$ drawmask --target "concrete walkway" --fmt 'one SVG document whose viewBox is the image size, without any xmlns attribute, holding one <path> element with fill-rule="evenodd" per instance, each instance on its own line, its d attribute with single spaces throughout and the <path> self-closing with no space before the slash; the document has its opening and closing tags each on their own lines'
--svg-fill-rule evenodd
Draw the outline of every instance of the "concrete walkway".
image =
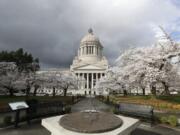
<svg viewBox="0 0 180 135">
<path fill-rule="evenodd" d="M 31 125 L 28 125 L 25 123 L 18 124 L 20 125 L 20 127 L 16 129 L 13 127 L 5 129 L 0 129 L 0 135 L 50 135 L 50 132 L 45 129 L 45 128 L 41 126 L 40 121 L 35 121 L 34 123 L 33 121 Z"/>
<path fill-rule="evenodd" d="M 150 126 L 146 124 L 148 123 L 142 123 L 134 133 L 135 133 L 135 135 L 139 132 L 145 132 L 148 134 L 146 135 L 151 135 L 151 134 L 148 133 L 154 133 L 152 135 L 156 135 L 156 134 L 161 135 L 180 135 L 180 132 L 178 131 L 176 131 L 173 129 L 168 128 L 160 126 L 161 125 Z M 139 135 L 141 135 L 140 133 Z"/>
<path fill-rule="evenodd" d="M 29 126 L 25 123 L 20 125 L 20 128 L 16 129 L 12 127 L 13 128 L 1 129 L 0 130 L 0 135 L 50 135 L 50 134 L 45 128 L 41 126 L 41 122 L 39 121 L 35 121 Z M 172 130 L 172 129 L 162 127 L 157 125 L 158 126 L 155 126 L 151 127 L 145 124 L 141 124 L 137 129 L 133 131 L 131 135 L 180 135 L 180 132 Z M 74 112 L 81 111 L 85 110 L 94 109 L 101 111 L 107 111 L 111 109 L 112 108 L 107 105 L 94 98 L 94 99 L 91 100 L 90 98 L 86 98 L 76 104 L 72 106 L 72 111 Z"/>
<path fill-rule="evenodd" d="M 106 112 L 111 110 L 111 107 L 98 100 L 95 98 L 86 98 L 84 99 L 72 106 L 72 112 L 77 112 L 87 110 L 93 110 L 104 111 Z"/>
</svg>

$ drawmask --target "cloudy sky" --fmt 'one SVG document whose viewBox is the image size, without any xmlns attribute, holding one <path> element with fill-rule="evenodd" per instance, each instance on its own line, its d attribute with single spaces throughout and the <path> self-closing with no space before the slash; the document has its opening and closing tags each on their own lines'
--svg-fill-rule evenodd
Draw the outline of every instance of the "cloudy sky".
<svg viewBox="0 0 180 135">
<path fill-rule="evenodd" d="M 117 57 L 124 50 L 130 47 L 143 46 L 151 45 L 155 40 L 155 33 L 154 27 L 160 25 L 164 27 L 171 35 L 174 40 L 180 41 L 180 0 L 0 0 L 0 50 L 14 50 L 19 48 L 23 48 L 27 51 L 32 53 L 34 56 L 39 58 L 43 68 L 65 67 L 69 67 L 73 58 L 76 54 L 81 38 L 86 34 L 89 27 L 93 28 L 94 32 L 99 38 L 104 47 L 104 54 L 112 64 Z"/>
</svg>

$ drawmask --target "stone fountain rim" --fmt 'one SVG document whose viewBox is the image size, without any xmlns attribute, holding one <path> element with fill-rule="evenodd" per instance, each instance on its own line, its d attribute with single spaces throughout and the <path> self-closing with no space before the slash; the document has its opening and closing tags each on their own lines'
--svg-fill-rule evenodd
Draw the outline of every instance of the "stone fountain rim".
<svg viewBox="0 0 180 135">
<path fill-rule="evenodd" d="M 84 110 L 86 111 L 77 112 L 69 114 L 64 115 L 59 121 L 59 124 L 64 128 L 71 131 L 82 133 L 102 133 L 114 130 L 122 126 L 123 124 L 123 120 L 116 116 L 117 115 L 112 114 L 99 111 L 95 110 Z M 116 118 L 116 122 L 118 120 L 119 123 L 118 123 L 115 125 L 111 127 L 107 127 L 103 129 L 99 129 L 88 131 L 89 130 L 78 129 L 71 127 L 67 126 L 69 125 L 64 125 L 62 121 L 63 118 L 66 117 L 67 117 L 74 114 L 87 113 L 98 113 L 96 112 L 104 114 L 108 116 L 112 116 L 112 118 Z"/>
</svg>

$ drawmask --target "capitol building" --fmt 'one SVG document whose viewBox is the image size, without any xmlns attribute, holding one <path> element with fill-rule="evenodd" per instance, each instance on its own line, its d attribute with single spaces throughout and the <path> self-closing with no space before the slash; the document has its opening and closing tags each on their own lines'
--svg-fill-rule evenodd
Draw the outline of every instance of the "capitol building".
<svg viewBox="0 0 180 135">
<path fill-rule="evenodd" d="M 70 92 L 72 94 L 79 94 L 83 95 L 94 94 L 99 94 L 94 87 L 95 87 L 96 83 L 101 77 L 105 76 L 107 70 L 109 65 L 108 66 L 108 62 L 106 58 L 103 54 L 103 46 L 98 38 L 98 37 L 95 36 L 92 29 L 89 29 L 87 34 L 81 39 L 79 47 L 77 51 L 77 56 L 73 59 L 72 64 L 71 66 L 70 64 L 70 69 L 51 69 L 47 71 L 39 71 L 37 72 L 40 76 L 43 72 L 43 74 L 47 72 L 49 74 L 55 72 L 61 72 L 65 73 L 70 72 L 74 74 L 78 77 L 79 82 L 78 83 L 78 89 L 77 91 L 71 90 L 67 91 Z M 51 94 L 52 94 L 52 88 L 45 87 L 41 87 L 38 91 L 38 93 Z M 57 95 L 61 93 L 62 92 L 61 90 L 57 90 Z"/>
</svg>

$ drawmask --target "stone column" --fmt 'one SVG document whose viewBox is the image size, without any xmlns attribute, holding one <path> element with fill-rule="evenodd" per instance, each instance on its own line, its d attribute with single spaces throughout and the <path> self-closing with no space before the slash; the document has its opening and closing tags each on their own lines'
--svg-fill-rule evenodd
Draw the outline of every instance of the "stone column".
<svg viewBox="0 0 180 135">
<path fill-rule="evenodd" d="M 100 52 L 101 54 L 100 48 L 99 46 L 98 51 L 98 55 L 100 56 L 101 55 Z"/>
<path fill-rule="evenodd" d="M 83 56 L 83 47 L 81 47 L 82 53 Z"/>
<path fill-rule="evenodd" d="M 90 47 L 88 45 L 88 54 L 90 54 Z"/>
<path fill-rule="evenodd" d="M 96 55 L 96 47 L 94 45 L 93 50 L 94 50 L 93 54 Z"/>
<path fill-rule="evenodd" d="M 79 73 L 77 73 L 78 83 L 78 89 L 80 89 L 80 82 L 79 77 Z"/>
<path fill-rule="evenodd" d="M 89 89 L 89 73 L 87 73 L 87 89 Z"/>
<path fill-rule="evenodd" d="M 91 89 L 95 88 L 94 87 L 93 84 L 94 74 L 92 72 L 91 77 Z"/>
<path fill-rule="evenodd" d="M 98 73 L 96 73 L 96 84 L 98 80 Z"/>
<path fill-rule="evenodd" d="M 81 73 L 79 73 L 79 89 L 81 89 L 82 83 Z"/>
<path fill-rule="evenodd" d="M 100 73 L 100 80 L 102 77 L 102 73 Z"/>
<path fill-rule="evenodd" d="M 84 74 L 84 73 L 82 73 L 82 89 L 86 88 L 85 87 L 85 82 L 84 79 L 85 81 Z"/>
<path fill-rule="evenodd" d="M 97 46 L 97 55 L 99 55 L 99 48 Z"/>
<path fill-rule="evenodd" d="M 85 56 L 87 53 L 87 49 L 88 48 L 84 47 L 84 52 Z"/>
<path fill-rule="evenodd" d="M 81 74 L 83 73 L 80 73 L 80 89 L 82 89 L 82 82 L 83 84 L 82 80 L 82 78 Z"/>
</svg>

